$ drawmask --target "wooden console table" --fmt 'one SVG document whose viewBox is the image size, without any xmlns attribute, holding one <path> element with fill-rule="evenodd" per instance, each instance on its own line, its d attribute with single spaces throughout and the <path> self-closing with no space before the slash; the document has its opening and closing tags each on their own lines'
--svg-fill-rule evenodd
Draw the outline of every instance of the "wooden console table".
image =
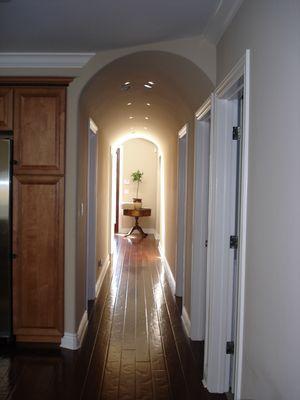
<svg viewBox="0 0 300 400">
<path fill-rule="evenodd" d="M 126 216 L 134 217 L 135 219 L 135 224 L 131 229 L 125 236 L 126 237 L 130 235 L 136 230 L 138 230 L 141 234 L 144 239 L 147 235 L 142 229 L 138 222 L 138 221 L 140 217 L 144 217 L 151 216 L 151 209 L 146 208 L 142 208 L 140 209 L 124 209 L 123 211 L 123 215 Z"/>
</svg>

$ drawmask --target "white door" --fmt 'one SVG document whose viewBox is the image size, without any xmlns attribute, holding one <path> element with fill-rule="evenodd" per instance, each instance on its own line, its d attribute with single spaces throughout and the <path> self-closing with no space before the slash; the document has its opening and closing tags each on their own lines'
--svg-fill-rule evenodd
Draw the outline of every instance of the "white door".
<svg viewBox="0 0 300 400">
<path fill-rule="evenodd" d="M 208 228 L 208 212 L 209 190 L 209 171 L 210 149 L 210 129 L 211 125 L 210 114 L 210 108 L 208 112 L 206 106 L 206 113 L 196 120 L 195 131 L 194 177 L 194 199 L 193 222 L 192 257 L 191 294 L 191 340 L 203 341 L 205 337 L 206 299 L 207 260 Z"/>
</svg>

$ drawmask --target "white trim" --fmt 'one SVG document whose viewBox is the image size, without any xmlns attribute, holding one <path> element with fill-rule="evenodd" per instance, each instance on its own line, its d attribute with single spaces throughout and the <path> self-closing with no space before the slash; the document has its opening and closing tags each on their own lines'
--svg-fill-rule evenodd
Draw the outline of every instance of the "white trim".
<svg viewBox="0 0 300 400">
<path fill-rule="evenodd" d="M 169 285 L 171 289 L 172 294 L 175 295 L 175 280 L 169 264 L 166 257 L 163 249 L 162 248 L 161 244 L 159 244 L 158 249 L 161 257 L 161 261 L 163 265 Z"/>
<path fill-rule="evenodd" d="M 250 105 L 250 50 L 247 49 L 246 52 L 244 66 L 244 81 L 243 130 L 242 166 L 241 187 L 241 204 L 240 227 L 240 231 L 239 270 L 238 295 L 237 325 L 236 346 L 235 386 L 234 391 L 236 400 L 241 400 L 242 392 L 241 386 L 242 382 L 243 353 L 244 339 L 244 321 L 245 299 L 245 285 L 246 263 L 246 245 L 247 223 L 247 210 L 248 188 L 248 175 L 249 153 L 249 143 Z"/>
<path fill-rule="evenodd" d="M 160 239 L 160 235 L 155 229 L 154 235 L 155 239 L 159 241 Z"/>
<path fill-rule="evenodd" d="M 210 19 L 204 31 L 203 36 L 208 39 L 211 43 L 217 44 L 226 30 L 232 20 L 236 14 L 244 0 L 229 0 L 223 1 L 221 0 L 218 5 L 216 10 L 214 14 Z"/>
<path fill-rule="evenodd" d="M 205 119 L 207 115 L 211 110 L 211 97 L 210 95 L 200 108 L 196 111 L 195 116 L 196 120 L 200 120 Z"/>
<path fill-rule="evenodd" d="M 246 50 L 246 54 L 240 58 L 240 59 L 233 68 L 227 75 L 224 79 L 218 86 L 215 91 L 215 93 L 216 97 L 221 98 L 223 98 L 226 94 L 226 97 L 230 97 L 230 93 L 236 91 L 237 89 L 241 84 L 241 78 L 242 80 L 245 72 L 245 70 L 246 60 L 248 63 L 248 59 L 250 50 Z"/>
<path fill-rule="evenodd" d="M 188 129 L 187 131 L 187 124 L 186 124 L 179 130 L 178 134 L 178 138 L 180 139 L 184 137 L 187 133 Z"/>
<path fill-rule="evenodd" d="M 95 288 L 96 297 L 98 297 L 102 284 L 108 268 L 110 264 L 110 255 L 107 255 L 107 256 L 102 267 L 100 272 L 96 283 Z"/>
<path fill-rule="evenodd" d="M 71 350 L 76 350 L 80 348 L 82 344 L 87 328 L 88 324 L 88 319 L 87 310 L 85 310 L 82 317 L 78 330 L 76 334 L 67 332 L 65 332 L 63 338 L 62 338 L 60 347 L 65 348 Z"/>
<path fill-rule="evenodd" d="M 95 134 L 99 133 L 98 132 L 98 127 L 95 123 L 92 118 L 89 118 L 89 127 L 91 131 Z"/>
<path fill-rule="evenodd" d="M 185 307 L 184 305 L 182 308 L 182 315 L 181 317 L 183 324 L 184 329 L 187 336 L 190 337 L 191 327 L 191 322 L 189 316 Z"/>
<path fill-rule="evenodd" d="M 28 53 L 0 52 L 0 68 L 83 68 L 90 60 L 96 53 Z"/>
</svg>

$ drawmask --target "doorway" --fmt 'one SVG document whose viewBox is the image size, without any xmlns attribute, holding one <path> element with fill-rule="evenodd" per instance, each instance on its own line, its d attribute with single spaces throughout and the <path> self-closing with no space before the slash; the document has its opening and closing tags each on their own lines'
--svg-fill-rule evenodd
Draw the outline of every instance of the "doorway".
<svg viewBox="0 0 300 400">
<path fill-rule="evenodd" d="M 204 341 L 205 335 L 206 303 L 207 258 L 208 232 L 209 190 L 210 154 L 211 118 L 211 99 L 209 98 L 196 114 L 195 129 L 194 168 L 194 194 L 193 227 L 192 259 L 191 286 L 191 340 Z"/>
<path fill-rule="evenodd" d="M 163 248 L 164 225 L 164 200 L 163 157 L 159 146 L 156 142 L 150 135 L 135 134 L 125 135 L 112 146 L 111 151 L 111 236 L 111 252 L 113 253 L 115 249 L 114 244 L 114 236 L 116 232 L 115 224 L 118 219 L 118 234 L 124 234 L 128 233 L 132 226 L 132 221 L 129 217 L 123 216 L 122 209 L 131 203 L 133 197 L 136 197 L 136 184 L 132 182 L 131 176 L 133 172 L 139 169 L 143 172 L 142 182 L 139 188 L 139 194 L 142 198 L 142 208 L 151 208 L 151 213 L 150 217 L 140 219 L 141 225 L 145 233 L 154 235 L 161 249 Z M 119 210 L 119 217 L 115 216 Z"/>
<path fill-rule="evenodd" d="M 97 136 L 98 129 L 94 122 L 90 119 L 89 123 L 88 142 L 88 183 L 87 222 L 87 267 L 86 290 L 86 302 L 95 298 L 96 294 L 96 280 L 97 258 L 96 238 L 97 222 L 97 182 L 98 146 L 98 134 Z"/>
<path fill-rule="evenodd" d="M 217 393 L 231 392 L 237 400 L 241 398 L 241 383 L 243 351 L 243 332 L 245 277 L 246 243 L 248 164 L 249 120 L 250 54 L 248 49 L 245 55 L 219 86 L 212 97 L 212 113 L 210 179 L 209 216 L 209 229 L 207 263 L 207 297 L 206 320 L 204 373 L 204 383 L 210 392 Z"/>
<path fill-rule="evenodd" d="M 187 124 L 178 132 L 178 197 L 177 220 L 177 252 L 176 275 L 176 290 L 175 294 L 179 297 L 183 297 L 184 291 L 185 256 L 186 238 L 186 213 L 187 191 L 187 152 L 188 148 L 187 129 Z"/>
</svg>

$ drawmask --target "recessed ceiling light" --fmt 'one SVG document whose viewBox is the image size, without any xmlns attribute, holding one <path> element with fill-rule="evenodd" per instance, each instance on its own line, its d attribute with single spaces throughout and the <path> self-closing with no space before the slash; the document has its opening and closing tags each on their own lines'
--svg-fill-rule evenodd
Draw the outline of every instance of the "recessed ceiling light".
<svg viewBox="0 0 300 400">
<path fill-rule="evenodd" d="M 147 106 L 151 106 L 151 104 L 150 103 L 146 103 Z"/>
<path fill-rule="evenodd" d="M 129 91 L 127 90 L 131 89 L 131 83 L 132 82 L 128 81 L 122 84 L 121 85 L 121 90 L 124 91 Z"/>
<path fill-rule="evenodd" d="M 128 106 L 132 105 L 132 103 L 130 102 L 128 102 L 127 105 Z"/>
<path fill-rule="evenodd" d="M 146 83 L 145 85 L 144 83 L 144 86 L 145 88 L 152 89 L 152 86 L 151 85 Z"/>
<path fill-rule="evenodd" d="M 149 120 L 149 117 L 147 116 L 144 118 L 147 120 Z"/>
<path fill-rule="evenodd" d="M 130 115 L 129 119 L 133 119 L 135 117 L 131 116 Z"/>
<path fill-rule="evenodd" d="M 154 82 L 152 81 L 148 81 L 148 84 L 153 86 L 154 84 Z"/>
</svg>

